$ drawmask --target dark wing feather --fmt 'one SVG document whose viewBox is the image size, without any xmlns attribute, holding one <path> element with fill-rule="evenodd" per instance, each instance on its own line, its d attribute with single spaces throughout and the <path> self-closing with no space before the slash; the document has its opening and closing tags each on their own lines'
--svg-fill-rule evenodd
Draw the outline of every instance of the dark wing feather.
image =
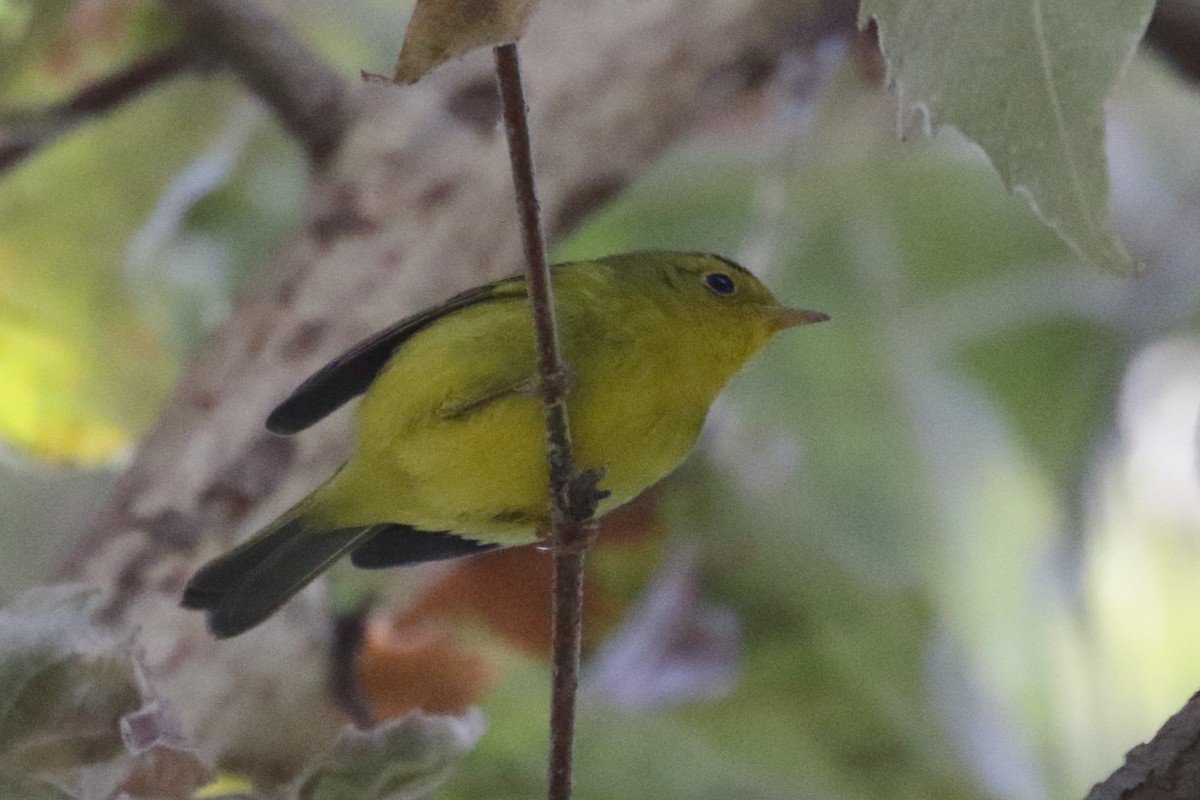
<svg viewBox="0 0 1200 800">
<path fill-rule="evenodd" d="M 227 638 L 238 635 L 262 622 L 359 542 L 368 538 L 373 530 L 370 526 L 329 531 L 300 529 L 252 568 L 238 578 L 229 590 L 217 598 L 203 598 L 209 607 L 207 620 L 211 633 L 217 638 Z"/>
<path fill-rule="evenodd" d="M 215 608 L 228 593 L 251 571 L 285 544 L 303 533 L 304 527 L 300 519 L 292 518 L 275 521 L 270 527 L 205 565 L 193 575 L 186 587 L 181 603 L 184 608 L 199 610 Z"/>
<path fill-rule="evenodd" d="M 496 299 L 525 296 L 524 276 L 514 276 L 460 293 L 440 305 L 415 314 L 364 340 L 330 362 L 306 380 L 269 415 L 265 425 L 271 432 L 279 434 L 294 434 L 312 425 L 352 399 L 364 393 L 399 347 L 413 335 L 442 318 L 465 308 Z"/>
<path fill-rule="evenodd" d="M 484 543 L 445 531 L 433 532 L 423 531 L 399 524 L 378 525 L 378 532 L 353 550 L 350 557 L 354 566 L 366 569 L 378 569 L 467 556 L 495 549 L 501 545 L 494 543 Z"/>
</svg>

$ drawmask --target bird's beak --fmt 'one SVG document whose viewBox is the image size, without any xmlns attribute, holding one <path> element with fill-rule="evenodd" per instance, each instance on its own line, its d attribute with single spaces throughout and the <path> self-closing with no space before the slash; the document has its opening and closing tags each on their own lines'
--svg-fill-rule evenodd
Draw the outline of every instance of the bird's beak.
<svg viewBox="0 0 1200 800">
<path fill-rule="evenodd" d="M 773 329 L 777 331 L 792 327 L 828 321 L 830 317 L 822 312 L 809 310 L 795 309 L 780 306 L 768 309 L 770 321 Z"/>
</svg>

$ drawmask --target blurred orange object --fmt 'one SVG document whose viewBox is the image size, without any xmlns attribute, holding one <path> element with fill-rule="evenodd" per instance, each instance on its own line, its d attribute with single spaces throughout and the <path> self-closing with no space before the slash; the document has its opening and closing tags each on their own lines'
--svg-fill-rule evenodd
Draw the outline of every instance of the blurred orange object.
<svg viewBox="0 0 1200 800">
<path fill-rule="evenodd" d="M 460 622 L 481 622 L 511 645 L 533 655 L 548 656 L 550 649 L 550 595 L 553 558 L 530 545 L 496 551 L 457 561 L 424 586 L 408 607 L 390 619 L 378 615 L 370 619 L 357 658 L 357 675 L 375 717 L 388 718 L 418 708 L 433 712 L 458 712 L 479 698 L 497 678 L 485 656 L 460 644 L 453 627 Z M 609 554 L 650 538 L 661 538 L 662 529 L 652 498 L 645 498 L 605 516 L 589 561 L 589 568 Z M 585 588 L 584 647 L 592 646 L 619 622 L 626 601 L 596 579 L 595 570 L 590 568 Z"/>
<path fill-rule="evenodd" d="M 399 716 L 417 708 L 436 713 L 454 713 L 463 711 L 495 681 L 495 673 L 484 656 L 458 645 L 453 634 L 443 624 L 433 621 L 398 625 L 384 617 L 376 617 L 368 623 L 358 656 L 357 669 L 360 684 L 376 717 L 382 719 Z"/>
</svg>

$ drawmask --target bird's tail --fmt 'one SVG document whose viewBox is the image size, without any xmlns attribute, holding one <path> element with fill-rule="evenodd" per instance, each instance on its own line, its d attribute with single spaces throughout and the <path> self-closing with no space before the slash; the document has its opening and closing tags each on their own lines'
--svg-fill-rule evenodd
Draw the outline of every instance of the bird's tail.
<svg viewBox="0 0 1200 800">
<path fill-rule="evenodd" d="M 259 624 L 348 551 L 373 536 L 379 526 L 334 529 L 319 524 L 306 512 L 308 504 L 302 502 L 242 544 L 209 562 L 196 572 L 185 589 L 181 603 L 186 608 L 206 611 L 208 627 L 215 637 L 224 638 L 235 636 Z"/>
</svg>

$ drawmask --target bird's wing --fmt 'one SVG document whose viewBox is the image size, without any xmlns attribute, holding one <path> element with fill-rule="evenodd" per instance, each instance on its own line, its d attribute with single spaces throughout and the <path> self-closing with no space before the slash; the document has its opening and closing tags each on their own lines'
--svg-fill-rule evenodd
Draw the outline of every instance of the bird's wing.
<svg viewBox="0 0 1200 800">
<path fill-rule="evenodd" d="M 518 380 L 501 381 L 495 385 L 478 390 L 470 396 L 448 400 L 438 407 L 436 415 L 443 420 L 458 420 L 466 418 L 474 412 L 487 406 L 496 401 L 513 395 L 534 397 L 538 395 L 539 377 L 535 372 Z"/>
<path fill-rule="evenodd" d="M 377 525 L 378 532 L 351 551 L 351 562 L 356 567 L 366 569 L 379 569 L 468 556 L 498 548 L 501 544 L 493 542 L 486 543 L 445 531 L 424 531 L 400 524 Z"/>
<path fill-rule="evenodd" d="M 346 529 L 322 530 L 306 527 L 302 519 L 299 529 L 258 564 L 237 578 L 227 591 L 219 596 L 211 595 L 202 599 L 208 610 L 208 625 L 215 638 L 225 638 L 235 636 L 262 622 L 357 544 L 365 541 L 376 531 L 377 525 Z"/>
<path fill-rule="evenodd" d="M 305 381 L 269 415 L 266 424 L 267 429 L 278 434 L 294 434 L 312 425 L 355 397 L 364 393 L 399 347 L 416 333 L 446 316 L 471 306 L 494 300 L 523 296 L 526 292 L 523 276 L 515 276 L 460 293 L 442 304 L 407 318 L 359 343 L 327 364 Z"/>
</svg>

